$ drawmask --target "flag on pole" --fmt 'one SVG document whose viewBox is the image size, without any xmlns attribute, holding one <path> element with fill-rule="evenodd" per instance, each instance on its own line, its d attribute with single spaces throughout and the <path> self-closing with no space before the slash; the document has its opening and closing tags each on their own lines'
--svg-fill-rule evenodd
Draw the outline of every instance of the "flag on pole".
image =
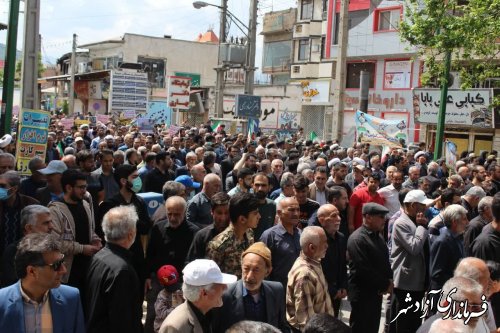
<svg viewBox="0 0 500 333">
<path fill-rule="evenodd" d="M 255 140 L 255 138 L 259 128 L 259 119 L 255 118 L 248 118 L 248 140 L 251 141 L 251 140 Z"/>
<path fill-rule="evenodd" d="M 220 130 L 220 126 L 222 123 L 222 121 L 218 120 L 214 121 L 212 121 L 212 123 L 211 127 L 214 132 L 218 132 Z"/>
<path fill-rule="evenodd" d="M 310 140 L 314 142 L 319 142 L 319 140 L 318 136 L 315 131 L 312 131 L 309 136 Z"/>
</svg>

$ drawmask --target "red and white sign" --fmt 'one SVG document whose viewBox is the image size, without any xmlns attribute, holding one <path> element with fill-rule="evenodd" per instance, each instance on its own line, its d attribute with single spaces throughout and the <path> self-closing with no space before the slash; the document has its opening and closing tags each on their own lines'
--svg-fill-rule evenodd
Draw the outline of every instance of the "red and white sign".
<svg viewBox="0 0 500 333">
<path fill-rule="evenodd" d="M 167 92 L 168 100 L 168 106 L 174 109 L 186 110 L 190 108 L 190 94 L 191 78 L 187 77 L 173 76 L 168 76 L 168 88 Z"/>
</svg>

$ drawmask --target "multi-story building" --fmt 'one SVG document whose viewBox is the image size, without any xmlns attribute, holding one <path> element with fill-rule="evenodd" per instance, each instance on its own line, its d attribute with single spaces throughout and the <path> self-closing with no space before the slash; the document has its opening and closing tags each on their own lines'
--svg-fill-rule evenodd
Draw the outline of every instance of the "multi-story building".
<svg viewBox="0 0 500 333">
<path fill-rule="evenodd" d="M 339 111 L 343 116 L 342 138 L 348 143 L 354 140 L 355 123 L 354 115 L 359 103 L 360 71 L 370 72 L 369 98 L 368 113 L 381 118 L 404 120 L 408 128 L 407 142 L 432 141 L 435 134 L 437 117 L 435 105 L 425 111 L 433 115 L 424 117 L 418 111 L 424 107 L 418 104 L 417 97 L 421 94 L 435 94 L 430 90 L 420 90 L 420 75 L 424 67 L 423 62 L 419 60 L 415 49 L 401 41 L 398 31 L 399 24 L 404 17 L 404 9 L 401 2 L 386 0 L 379 1 L 367 0 L 350 0 L 349 5 L 346 86 L 344 101 L 344 109 Z M 334 82 L 338 52 L 339 18 L 341 0 L 299 0 L 298 5 L 296 22 L 293 29 L 293 54 L 291 66 L 291 84 L 302 85 L 304 94 L 301 110 L 301 120 L 306 132 L 314 131 L 329 139 L 332 132 L 332 126 Z M 488 108 L 492 92 L 484 90 L 459 91 L 459 82 L 456 78 L 450 89 L 450 95 L 456 99 L 469 94 L 476 96 L 478 92 L 485 101 L 477 113 L 471 112 L 457 111 L 453 105 L 448 105 L 450 115 L 446 123 L 445 138 L 457 143 L 459 150 L 491 150 L 494 133 L 491 112 Z"/>
</svg>

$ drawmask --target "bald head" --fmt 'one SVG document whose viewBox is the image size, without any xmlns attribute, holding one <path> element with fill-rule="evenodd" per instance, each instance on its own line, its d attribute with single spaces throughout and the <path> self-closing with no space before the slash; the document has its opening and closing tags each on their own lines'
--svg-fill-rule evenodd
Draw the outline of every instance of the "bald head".
<svg viewBox="0 0 500 333">
<path fill-rule="evenodd" d="M 291 205 L 298 205 L 298 204 L 297 200 L 293 197 L 287 197 L 278 202 L 277 209 L 279 211 L 285 210 Z"/>
<path fill-rule="evenodd" d="M 488 268 L 485 262 L 481 259 L 473 257 L 466 257 L 459 262 L 454 272 L 454 277 L 462 277 L 471 279 L 479 283 L 483 288 L 484 293 L 488 295 L 488 290 L 490 282 L 490 273 Z"/>
<path fill-rule="evenodd" d="M 330 204 L 324 204 L 319 208 L 317 213 L 318 217 L 327 216 L 336 211 L 338 211 L 338 210 L 334 205 Z"/>
<path fill-rule="evenodd" d="M 186 207 L 186 203 L 185 199 L 179 196 L 170 196 L 165 203 L 165 207 L 167 212 L 167 215 L 169 226 L 175 229 L 183 223 L 185 216 Z"/>
<path fill-rule="evenodd" d="M 211 173 L 206 175 L 203 181 L 203 189 L 202 191 L 210 198 L 216 193 L 220 191 L 222 185 L 220 177 L 215 174 Z"/>
</svg>

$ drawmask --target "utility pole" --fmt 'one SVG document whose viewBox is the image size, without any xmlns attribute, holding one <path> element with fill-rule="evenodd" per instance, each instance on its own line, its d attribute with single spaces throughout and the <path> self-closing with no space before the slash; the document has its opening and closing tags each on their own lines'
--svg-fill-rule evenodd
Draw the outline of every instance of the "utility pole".
<svg viewBox="0 0 500 333">
<path fill-rule="evenodd" d="M 217 118 L 223 118 L 224 81 L 224 77 L 225 71 L 221 57 L 221 50 L 222 44 L 226 42 L 226 38 L 227 32 L 226 33 L 227 19 L 227 12 L 228 0 L 221 0 L 221 13 L 219 33 L 218 59 L 218 63 L 216 68 L 217 74 L 215 94 L 215 114 Z"/>
<path fill-rule="evenodd" d="M 40 0 L 30 0 L 25 2 L 25 12 L 24 47 L 22 69 L 21 94 L 22 98 L 21 107 L 29 109 L 40 109 L 40 104 L 38 90 L 38 72 L 40 48 L 39 23 Z"/>
<path fill-rule="evenodd" d="M 334 92 L 333 101 L 334 108 L 333 112 L 332 139 L 341 139 L 343 130 L 344 97 L 346 81 L 346 65 L 348 33 L 348 10 L 349 0 L 341 0 L 341 6 L 339 22 L 339 27 L 338 50 L 336 66 L 336 75 L 334 83 Z"/>
<path fill-rule="evenodd" d="M 244 93 L 251 95 L 253 94 L 254 82 L 255 64 L 256 42 L 257 11 L 258 7 L 258 0 L 250 0 L 250 9 L 249 22 L 248 29 L 249 27 L 248 35 L 247 56 L 246 67 L 245 84 Z"/>
<path fill-rule="evenodd" d="M 71 116 L 74 112 L 74 87 L 75 83 L 76 63 L 76 57 L 77 39 L 77 35 L 73 34 L 72 52 L 71 59 L 71 75 L 70 79 L 69 96 L 69 113 Z"/>
<path fill-rule="evenodd" d="M 443 149 L 444 133 L 445 123 L 446 109 L 448 90 L 448 83 L 451 64 L 451 51 L 447 51 L 445 55 L 445 66 L 444 79 L 441 83 L 441 91 L 440 102 L 436 132 L 435 145 L 434 156 L 434 160 L 438 160 L 442 155 Z"/>
<path fill-rule="evenodd" d="M 14 83 L 16 60 L 17 38 L 18 24 L 20 0 L 11 0 L 10 2 L 8 27 L 6 47 L 6 53 L 3 84 L 2 96 L 0 136 L 2 136 L 11 132 L 11 125 L 13 102 Z"/>
</svg>

